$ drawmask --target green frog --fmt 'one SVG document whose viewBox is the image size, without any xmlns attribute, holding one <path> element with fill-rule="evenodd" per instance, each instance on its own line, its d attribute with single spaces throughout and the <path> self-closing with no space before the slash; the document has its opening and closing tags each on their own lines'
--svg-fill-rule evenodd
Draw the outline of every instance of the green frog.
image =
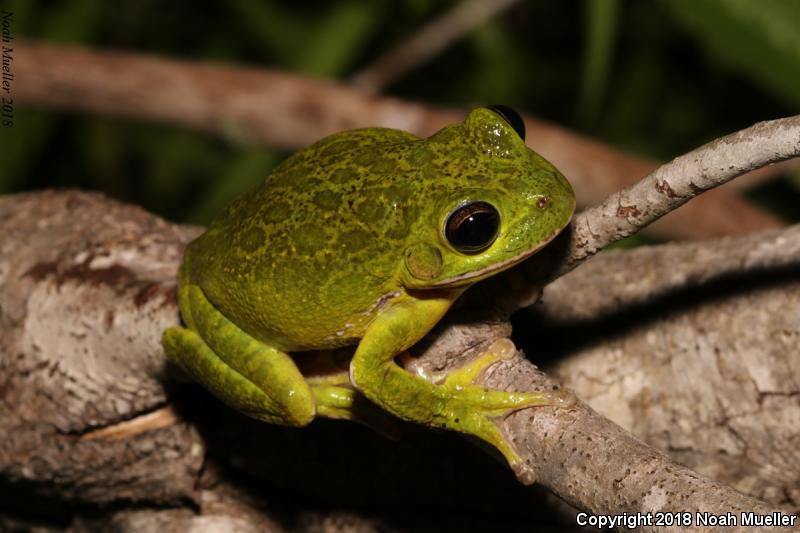
<svg viewBox="0 0 800 533">
<path fill-rule="evenodd" d="M 559 392 L 523 393 L 489 390 L 473 383 L 487 367 L 514 354 L 513 345 L 500 343 L 437 383 L 403 369 L 396 360 L 429 331 L 469 286 L 519 263 L 547 244 L 568 224 L 576 205 L 572 188 L 556 168 L 524 144 L 524 123 L 511 108 L 495 106 L 472 110 L 463 122 L 448 126 L 426 139 L 395 129 L 368 128 L 336 133 L 290 156 L 254 190 L 231 203 L 186 250 L 179 275 L 179 306 L 186 326 L 167 329 L 162 339 L 168 357 L 224 402 L 243 413 L 268 422 L 296 427 L 308 425 L 316 416 L 359 420 L 357 405 L 364 397 L 400 419 L 471 434 L 495 446 L 513 466 L 519 458 L 492 419 L 522 408 L 556 403 L 564 398 Z M 349 346 L 356 345 L 348 368 L 316 377 L 303 376 L 291 354 Z"/>
</svg>

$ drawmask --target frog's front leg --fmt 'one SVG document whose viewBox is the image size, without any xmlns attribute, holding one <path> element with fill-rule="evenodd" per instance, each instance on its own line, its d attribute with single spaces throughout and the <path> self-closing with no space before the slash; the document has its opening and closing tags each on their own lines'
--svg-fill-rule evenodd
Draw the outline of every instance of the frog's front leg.
<svg viewBox="0 0 800 533">
<path fill-rule="evenodd" d="M 405 371 L 395 361 L 395 357 L 418 341 L 444 314 L 454 299 L 452 294 L 438 292 L 426 297 L 410 299 L 382 312 L 372 323 L 361 341 L 351 363 L 350 373 L 353 384 L 371 400 L 400 418 L 428 425 L 447 428 L 476 436 L 491 444 L 501 452 L 513 467 L 520 459 L 492 419 L 525 407 L 562 403 L 563 395 L 559 393 L 520 393 L 491 390 L 472 384 L 473 380 L 487 367 L 499 360 L 514 355 L 504 343 L 497 343 L 485 354 L 466 366 L 453 372 L 439 385 Z"/>
</svg>

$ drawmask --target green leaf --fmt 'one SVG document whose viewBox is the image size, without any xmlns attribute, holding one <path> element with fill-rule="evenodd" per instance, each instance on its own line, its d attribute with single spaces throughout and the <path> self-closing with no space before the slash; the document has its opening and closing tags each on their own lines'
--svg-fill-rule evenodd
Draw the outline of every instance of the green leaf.
<svg viewBox="0 0 800 533">
<path fill-rule="evenodd" d="M 252 148 L 243 152 L 230 167 L 226 175 L 220 177 L 214 184 L 211 190 L 204 197 L 191 211 L 188 218 L 189 222 L 201 224 L 206 224 L 230 202 L 263 180 L 278 163 L 281 157 L 278 153 L 262 148 Z"/>
<path fill-rule="evenodd" d="M 617 32 L 617 23 L 619 19 L 620 5 L 618 0 L 585 0 L 585 31 L 583 76 L 576 109 L 576 114 L 579 122 L 585 124 L 593 122 L 597 116 L 601 102 L 607 86 L 612 62 L 612 54 Z"/>
<path fill-rule="evenodd" d="M 800 107 L 800 23 L 800 0 L 667 0 L 665 4 L 678 22 L 691 32 L 718 59 L 741 72 L 791 105 Z"/>
<path fill-rule="evenodd" d="M 105 3 L 97 0 L 77 0 L 56 5 L 56 7 L 47 9 L 47 14 L 43 26 L 43 35 L 48 41 L 67 42 L 85 42 L 97 33 L 96 30 L 101 26 Z"/>
<path fill-rule="evenodd" d="M 292 66 L 292 59 L 302 46 L 302 39 L 304 26 L 303 21 L 296 17 L 275 2 L 254 0 L 232 0 L 225 4 L 232 12 L 232 17 L 236 18 L 243 31 L 242 38 L 252 40 L 254 45 L 263 51 L 276 55 L 286 66 Z"/>
<path fill-rule="evenodd" d="M 509 82 L 516 78 L 519 72 L 523 72 L 527 66 L 522 55 L 516 50 L 514 41 L 501 23 L 495 20 L 487 21 L 481 28 L 473 32 L 469 39 L 475 54 L 474 69 L 463 87 L 481 102 L 490 103 L 500 102 L 511 105 L 517 105 L 522 96 L 523 84 Z"/>
<path fill-rule="evenodd" d="M 300 61 L 299 67 L 305 72 L 318 75 L 335 77 L 345 71 L 356 59 L 367 39 L 371 35 L 377 24 L 378 10 L 379 4 L 372 2 L 355 2 L 349 1 L 340 4 L 327 15 L 316 27 L 309 37 Z"/>
<path fill-rule="evenodd" d="M 382 3 L 347 0 L 332 4 L 312 18 L 290 11 L 278 3 L 253 0 L 234 0 L 227 4 L 247 32 L 246 37 L 253 40 L 266 57 L 274 57 L 293 70 L 324 76 L 338 76 L 357 59 L 367 40 L 378 25 L 378 18 L 383 10 Z"/>
</svg>

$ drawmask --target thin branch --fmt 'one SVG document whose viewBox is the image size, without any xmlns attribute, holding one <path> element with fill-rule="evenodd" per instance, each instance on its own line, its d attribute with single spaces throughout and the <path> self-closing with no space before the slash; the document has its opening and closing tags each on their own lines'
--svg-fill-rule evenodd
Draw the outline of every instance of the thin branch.
<svg viewBox="0 0 800 533">
<path fill-rule="evenodd" d="M 740 191 L 747 191 L 752 190 L 772 182 L 779 178 L 795 173 L 800 172 L 800 159 L 795 158 L 778 163 L 747 173 L 737 180 L 730 182 L 728 186 L 733 189 Z"/>
<path fill-rule="evenodd" d="M 71 47 L 15 41 L 15 102 L 48 108 L 163 122 L 220 134 L 232 139 L 260 142 L 279 147 L 294 148 L 307 145 L 325 135 L 353 127 L 374 126 L 395 127 L 426 137 L 447 124 L 463 119 L 463 113 L 384 97 L 369 97 L 351 88 L 331 82 L 267 70 L 177 61 L 136 54 L 89 51 Z M 593 204 L 652 171 L 655 166 L 652 161 L 630 155 L 527 115 L 528 144 L 558 166 L 575 187 L 582 205 Z M 698 239 L 734 234 L 744 234 L 781 225 L 779 220 L 729 191 L 721 189 L 702 196 L 648 229 L 651 234 L 665 238 Z"/>
<path fill-rule="evenodd" d="M 576 215 L 566 233 L 568 239 L 563 248 L 553 247 L 524 264 L 529 279 L 537 280 L 541 286 L 571 270 L 606 246 L 632 234 L 704 192 L 757 168 L 800 156 L 800 115 L 791 117 L 758 123 L 751 127 L 718 139 L 667 163 L 636 184 L 610 196 L 607 200 Z M 554 255 L 558 256 L 558 267 L 553 268 Z"/>
<path fill-rule="evenodd" d="M 800 156 L 800 115 L 758 123 L 751 127 L 713 141 L 666 164 L 636 184 L 613 195 L 604 202 L 581 213 L 574 220 L 572 238 L 574 254 L 571 255 L 565 268 L 570 269 L 605 246 L 630 235 L 704 192 L 757 168 Z"/>
<path fill-rule="evenodd" d="M 471 31 L 499 13 L 511 7 L 519 0 L 462 0 L 453 8 L 440 17 L 427 24 L 409 39 L 401 43 L 382 55 L 372 64 L 353 75 L 350 81 L 352 85 L 363 91 L 373 94 L 380 92 L 387 86 L 429 60 Z"/>
<path fill-rule="evenodd" d="M 113 440 L 130 438 L 137 435 L 153 431 L 173 425 L 178 422 L 178 417 L 172 408 L 167 406 L 148 413 L 143 414 L 129 420 L 127 420 L 97 429 L 89 431 L 80 435 L 80 440 Z"/>
</svg>

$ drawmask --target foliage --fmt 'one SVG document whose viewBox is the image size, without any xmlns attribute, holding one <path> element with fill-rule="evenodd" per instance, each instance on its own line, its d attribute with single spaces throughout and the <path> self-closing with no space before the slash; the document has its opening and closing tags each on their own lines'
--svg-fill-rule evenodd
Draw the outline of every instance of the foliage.
<svg viewBox="0 0 800 533">
<path fill-rule="evenodd" d="M 396 96 L 452 105 L 504 102 L 634 152 L 666 159 L 720 135 L 762 120 L 800 112 L 800 3 L 793 0 L 669 0 L 658 1 L 574 0 L 559 2 L 528 0 L 487 23 L 386 90 Z M 373 2 L 362 0 L 295 2 L 271 0 L 235 0 L 228 2 L 125 0 L 114 2 L 91 0 L 53 3 L 42 0 L 2 0 L 2 8 L 15 12 L 14 33 L 19 37 L 140 51 L 173 57 L 256 64 L 344 79 L 454 4 L 429 0 Z M 179 220 L 206 222 L 229 198 L 250 187 L 286 155 L 267 148 L 241 145 L 237 141 L 145 123 L 18 109 L 15 127 L 0 129 L 3 156 L 0 193 L 52 186 L 98 189 Z M 800 179 L 785 179 L 755 192 L 753 197 L 792 219 L 800 219 Z"/>
</svg>

